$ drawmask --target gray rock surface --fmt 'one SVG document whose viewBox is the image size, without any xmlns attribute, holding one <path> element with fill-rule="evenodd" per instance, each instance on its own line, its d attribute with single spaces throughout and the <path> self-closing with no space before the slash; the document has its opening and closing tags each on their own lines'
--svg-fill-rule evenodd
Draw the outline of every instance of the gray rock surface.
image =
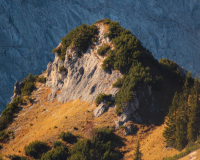
<svg viewBox="0 0 200 160">
<path fill-rule="evenodd" d="M 65 60 L 64 62 L 61 61 L 57 55 L 56 55 L 53 63 L 49 63 L 47 71 L 47 78 L 46 85 L 51 88 L 52 92 L 49 96 L 49 99 L 52 100 L 56 97 L 59 101 L 64 102 L 69 100 L 73 100 L 80 99 L 84 101 L 91 102 L 95 100 L 100 93 L 111 94 L 115 96 L 119 89 L 117 88 L 113 88 L 112 85 L 119 77 L 122 77 L 122 74 L 118 70 L 113 70 L 109 73 L 103 71 L 101 66 L 103 61 L 104 57 L 98 55 L 97 52 L 98 48 L 104 44 L 110 45 L 109 38 L 104 37 L 105 32 L 104 31 L 105 29 L 103 25 L 98 25 L 99 30 L 100 32 L 98 36 L 98 42 L 94 42 L 94 47 L 89 47 L 88 49 L 81 58 L 77 58 L 76 52 L 69 47 L 66 51 Z M 59 73 L 59 67 L 63 65 L 67 70 Z M 72 56 L 71 61 L 67 58 L 70 54 L 71 58 Z M 61 92 L 57 95 L 57 91 Z"/>
<path fill-rule="evenodd" d="M 95 108 L 93 112 L 94 112 L 94 116 L 97 117 L 101 116 L 108 108 L 108 105 L 106 103 L 102 102 L 97 106 L 99 107 Z"/>
<path fill-rule="evenodd" d="M 73 50 L 73 46 L 68 47 L 66 50 L 65 61 L 61 61 L 56 53 L 53 63 L 50 62 L 47 67 L 47 76 L 46 85 L 51 88 L 51 92 L 48 97 L 50 101 L 55 99 L 56 97 L 58 101 L 65 102 L 69 100 L 75 100 L 79 99 L 82 101 L 93 102 L 100 93 L 111 94 L 113 98 L 119 90 L 119 88 L 113 88 L 112 86 L 120 76 L 122 78 L 122 74 L 116 70 L 112 70 L 109 72 L 105 72 L 101 66 L 103 61 L 105 57 L 97 55 L 97 50 L 104 44 L 110 45 L 112 50 L 113 49 L 112 45 L 109 39 L 104 37 L 105 33 L 105 26 L 101 24 L 96 24 L 99 31 L 97 39 L 97 42 L 94 42 L 94 45 L 90 46 L 86 52 L 79 59 L 77 56 L 77 51 Z M 140 107 L 153 109 L 154 103 L 154 99 L 152 95 L 151 86 L 145 87 L 139 87 L 133 94 L 134 94 L 132 101 L 123 104 L 124 109 L 122 114 L 115 120 L 114 120 L 116 128 L 118 128 L 123 125 L 126 125 L 126 122 L 133 121 L 138 123 L 142 123 L 142 118 L 138 114 L 136 110 L 140 109 Z M 98 105 L 93 111 L 95 118 L 100 116 L 111 107 L 107 105 L 105 100 Z M 60 65 L 65 67 L 65 71 L 59 72 Z M 128 128 L 125 134 L 130 134 L 132 129 Z M 70 55 L 71 59 L 66 58 Z M 145 101 L 146 103 L 140 103 Z M 149 101 L 147 102 L 147 98 Z"/>
<path fill-rule="evenodd" d="M 155 0 L 149 0 L 147 1 L 141 0 L 57 0 L 0 0 L 0 57 L 0 110 L 4 109 L 6 103 L 8 103 L 13 91 L 13 86 L 17 79 L 21 80 L 30 73 L 39 74 L 46 69 L 47 63 L 53 60 L 54 56 L 50 51 L 59 44 L 61 38 L 73 28 L 80 25 L 82 23 L 91 24 L 100 19 L 105 18 L 109 18 L 116 21 L 119 21 L 122 26 L 128 29 L 139 38 L 145 47 L 150 50 L 157 59 L 167 57 L 175 61 L 186 69 L 191 70 L 194 75 L 200 72 L 199 68 L 200 50 L 200 1 L 194 0 L 178 0 L 180 1 L 166 0 L 161 1 Z"/>
</svg>

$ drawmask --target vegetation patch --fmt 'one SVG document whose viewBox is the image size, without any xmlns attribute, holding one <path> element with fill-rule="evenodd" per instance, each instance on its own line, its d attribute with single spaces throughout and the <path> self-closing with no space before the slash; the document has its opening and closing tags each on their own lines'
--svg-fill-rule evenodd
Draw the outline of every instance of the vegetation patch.
<svg viewBox="0 0 200 160">
<path fill-rule="evenodd" d="M 112 95 L 111 94 L 107 94 L 101 93 L 96 97 L 95 102 L 97 107 L 101 102 L 105 102 L 108 106 L 112 105 L 114 102 L 114 100 L 112 100 Z"/>
<path fill-rule="evenodd" d="M 8 138 L 8 134 L 4 131 L 0 131 L 0 142 L 6 141 L 4 140 Z"/>
<path fill-rule="evenodd" d="M 35 88 L 35 84 L 34 83 L 38 77 L 37 75 L 33 76 L 34 75 L 30 74 L 25 78 L 24 79 L 22 83 L 23 83 L 23 88 L 22 86 L 21 93 L 24 95 L 30 95 L 31 93 Z"/>
<path fill-rule="evenodd" d="M 116 95 L 115 98 L 115 102 L 117 106 L 116 109 L 116 114 L 121 114 L 123 111 L 124 106 L 123 105 L 127 102 L 131 101 L 132 100 L 134 95 L 134 91 L 138 85 L 139 86 L 146 85 L 146 86 L 152 83 L 152 77 L 149 72 L 149 68 L 145 68 L 139 63 L 137 64 L 132 66 L 128 74 L 124 75 L 123 77 L 118 79 L 113 85 L 113 86 L 117 87 L 121 87 L 119 91 Z"/>
<path fill-rule="evenodd" d="M 175 62 L 171 61 L 166 58 L 162 58 L 164 59 L 160 59 L 159 62 L 161 64 L 161 68 L 164 74 L 170 78 L 176 79 L 180 81 L 180 82 L 183 81 L 183 77 L 181 76 L 180 71 L 178 68 L 178 66 Z"/>
<path fill-rule="evenodd" d="M 61 160 L 65 159 L 70 160 L 85 160 L 83 159 L 91 160 L 95 159 L 108 160 L 115 160 L 120 159 L 124 156 L 119 151 L 115 150 L 115 147 L 121 147 L 122 143 L 121 144 L 121 139 L 119 138 L 114 134 L 112 129 L 106 128 L 98 128 L 93 130 L 91 137 L 91 139 L 80 139 L 69 148 L 66 146 L 60 141 L 55 141 L 52 145 L 51 151 L 46 142 L 36 141 L 32 142 L 27 146 L 24 147 L 26 155 L 30 156 L 36 159 L 47 160 Z"/>
<path fill-rule="evenodd" d="M 66 67 L 65 69 L 64 65 L 63 65 L 59 67 L 58 73 L 61 73 L 62 71 L 66 71 Z"/>
<path fill-rule="evenodd" d="M 24 147 L 25 153 L 27 155 L 32 157 L 37 158 L 41 157 L 41 155 L 49 150 L 49 148 L 46 142 L 44 142 L 36 140 L 37 141 L 32 142 L 28 145 Z"/>
<path fill-rule="evenodd" d="M 62 45 L 58 48 L 52 50 L 53 54 L 55 52 L 57 52 L 60 59 L 60 60 L 64 61 L 65 60 L 65 56 L 67 47 L 69 47 L 72 43 L 73 45 L 73 49 L 77 51 L 78 54 L 80 54 L 80 52 L 86 52 L 86 51 L 91 44 L 96 41 L 96 39 L 97 31 L 98 31 L 96 26 L 94 25 L 88 26 L 90 25 L 82 24 L 81 26 L 77 27 L 69 32 L 66 36 L 61 39 L 61 43 Z"/>
<path fill-rule="evenodd" d="M 52 147 L 55 148 L 62 146 L 64 144 L 60 141 L 55 141 L 54 143 L 53 141 Z"/>
<path fill-rule="evenodd" d="M 6 128 L 9 123 L 13 120 L 13 114 L 17 112 L 19 108 L 18 109 L 18 105 L 22 103 L 23 101 L 22 97 L 19 96 L 15 98 L 12 103 L 7 104 L 7 106 L 2 113 L 0 119 L 0 131 L 1 131 Z"/>
<path fill-rule="evenodd" d="M 168 145 L 174 147 L 179 150 L 181 150 L 188 144 L 194 143 L 199 135 L 200 131 L 200 118 L 199 120 L 200 114 L 199 106 L 200 102 L 199 98 L 200 90 L 200 83 L 197 76 L 194 82 L 194 84 L 192 80 L 191 75 L 188 75 L 186 79 L 184 84 L 182 93 L 175 93 L 172 103 L 172 104 L 169 110 L 168 117 L 166 124 L 167 125 L 163 134 L 166 140 Z"/>
<path fill-rule="evenodd" d="M 107 128 L 102 128 L 100 129 L 96 129 L 92 138 L 92 140 L 88 139 L 79 140 L 70 150 L 70 157 L 67 159 L 72 160 L 89 159 L 94 159 L 109 160 L 113 160 L 120 159 L 122 155 L 113 148 L 117 145 L 116 144 L 117 140 L 113 133 L 113 131 Z"/>
<path fill-rule="evenodd" d="M 103 55 L 110 49 L 110 46 L 105 44 L 104 45 L 100 47 L 97 51 L 97 54 L 102 56 Z"/>
<path fill-rule="evenodd" d="M 67 143 L 72 143 L 76 141 L 76 136 L 75 136 L 69 132 L 63 132 L 59 135 L 59 139 L 60 138 L 64 141 L 69 142 Z"/>
<path fill-rule="evenodd" d="M 27 158 L 22 156 L 23 157 L 21 157 L 17 155 L 9 155 L 6 157 L 12 160 L 27 160 Z"/>
<path fill-rule="evenodd" d="M 67 159 L 68 151 L 67 147 L 63 145 L 59 146 L 57 146 L 57 147 L 51 150 L 46 153 L 43 154 L 41 158 L 41 160 L 62 160 Z"/>
<path fill-rule="evenodd" d="M 38 82 L 45 83 L 46 81 L 46 77 L 40 76 L 42 77 L 39 77 L 35 80 Z"/>
<path fill-rule="evenodd" d="M 134 93 L 138 87 L 144 87 L 150 85 L 155 89 L 159 90 L 163 85 L 166 79 L 171 81 L 171 80 L 175 83 L 179 83 L 176 88 L 183 85 L 183 77 L 181 77 L 180 72 L 176 63 L 167 59 L 163 59 L 158 62 L 147 49 L 144 48 L 139 40 L 128 30 L 122 28 L 118 22 L 115 22 L 108 19 L 104 19 L 96 22 L 97 23 L 102 22 L 109 26 L 108 33 L 104 34 L 111 39 L 111 43 L 115 45 L 113 50 L 107 50 L 107 56 L 104 60 L 102 65 L 102 69 L 106 71 L 111 69 L 118 70 L 123 74 L 123 77 L 118 79 L 113 85 L 113 87 L 121 88 L 115 97 L 116 111 L 117 114 L 121 114 L 127 102 L 129 102 L 133 99 Z"/>
</svg>

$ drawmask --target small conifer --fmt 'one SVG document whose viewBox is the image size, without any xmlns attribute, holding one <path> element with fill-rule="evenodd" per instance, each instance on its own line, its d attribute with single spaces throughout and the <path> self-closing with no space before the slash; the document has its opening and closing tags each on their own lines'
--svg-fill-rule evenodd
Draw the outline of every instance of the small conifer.
<svg viewBox="0 0 200 160">
<path fill-rule="evenodd" d="M 140 150 L 140 144 L 138 140 L 136 148 L 134 155 L 134 159 L 132 160 L 142 160 L 142 154 Z"/>
</svg>

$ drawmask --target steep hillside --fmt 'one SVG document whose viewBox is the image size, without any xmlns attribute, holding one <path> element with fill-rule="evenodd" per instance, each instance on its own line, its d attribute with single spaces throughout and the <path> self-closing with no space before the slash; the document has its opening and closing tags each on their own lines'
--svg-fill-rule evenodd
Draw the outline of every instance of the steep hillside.
<svg viewBox="0 0 200 160">
<path fill-rule="evenodd" d="M 36 85 L 36 89 L 31 95 L 34 100 L 33 104 L 29 103 L 20 107 L 24 107 L 15 118 L 13 122 L 6 130 L 9 131 L 13 131 L 14 136 L 10 135 L 9 139 L 6 143 L 2 143 L 4 148 L 0 149 L 4 159 L 9 159 L 4 156 L 13 155 L 18 155 L 20 156 L 25 155 L 24 146 L 29 144 L 31 142 L 37 140 L 46 141 L 50 145 L 57 140 L 61 140 L 57 137 L 61 132 L 65 132 L 69 131 L 75 135 L 86 138 L 91 138 L 91 129 L 98 127 L 107 127 L 112 128 L 116 126 L 113 120 L 118 118 L 115 113 L 114 107 L 109 109 L 109 110 L 99 117 L 95 118 L 93 111 L 96 108 L 94 104 L 83 101 L 78 100 L 70 101 L 63 103 L 58 102 L 55 98 L 54 102 L 48 101 L 48 96 L 51 92 L 50 88 L 46 87 L 44 84 L 38 83 Z M 134 126 L 139 129 L 137 132 L 132 135 L 125 136 L 125 127 L 120 127 L 115 133 L 122 138 L 123 144 L 119 145 L 119 149 L 124 153 L 124 158 L 127 160 L 132 160 L 135 150 L 137 140 L 139 139 L 141 144 L 141 150 L 143 154 L 143 159 L 147 160 L 160 159 L 167 156 L 174 155 L 180 152 L 174 149 L 170 148 L 166 148 L 166 145 L 162 136 L 162 134 L 164 127 L 163 125 L 158 127 L 153 126 L 140 125 L 136 123 L 133 123 Z M 74 129 L 75 126 L 78 129 Z"/>
<path fill-rule="evenodd" d="M 122 26 L 128 29 L 139 38 L 143 45 L 152 52 L 153 55 L 158 59 L 165 57 L 176 62 L 188 70 L 192 71 L 194 75 L 199 72 L 199 46 L 200 42 L 199 21 L 200 2 L 184 0 L 178 1 L 157 1 L 153 0 L 143 1 L 139 0 L 129 1 L 123 1 L 117 0 L 113 1 L 101 0 L 35 0 L 1 0 L 0 3 L 0 56 L 1 54 L 0 63 L 0 112 L 4 109 L 9 101 L 13 90 L 12 86 L 18 78 L 20 81 L 30 73 L 39 74 L 46 70 L 46 66 L 49 61 L 53 61 L 54 56 L 50 54 L 51 50 L 60 42 L 60 38 L 67 33 L 73 28 L 82 24 L 82 23 L 91 24 L 100 19 L 105 18 L 109 18 L 116 21 L 119 21 Z"/>
<path fill-rule="evenodd" d="M 94 159 L 114 160 L 119 159 L 133 159 L 137 141 L 140 141 L 142 154 L 144 159 L 159 159 L 179 153 L 180 152 L 166 145 L 165 140 L 162 134 L 165 129 L 164 122 L 173 98 L 175 92 L 181 92 L 185 81 L 186 71 L 172 61 L 165 58 L 157 61 L 152 55 L 130 31 L 123 28 L 116 22 L 107 19 L 103 19 L 90 26 L 84 24 L 72 30 L 66 36 L 62 38 L 61 43 L 52 51 L 56 53 L 54 61 L 49 63 L 45 72 L 38 77 L 31 74 L 20 83 L 16 83 L 13 96 L 12 101 L 2 113 L 0 120 L 0 141 L 2 145 L 1 153 L 4 159 L 15 158 L 18 156 L 22 156 L 46 159 L 56 159 L 52 156 L 57 156 L 57 159 Z M 41 145 L 34 149 L 30 147 L 34 146 Z"/>
</svg>

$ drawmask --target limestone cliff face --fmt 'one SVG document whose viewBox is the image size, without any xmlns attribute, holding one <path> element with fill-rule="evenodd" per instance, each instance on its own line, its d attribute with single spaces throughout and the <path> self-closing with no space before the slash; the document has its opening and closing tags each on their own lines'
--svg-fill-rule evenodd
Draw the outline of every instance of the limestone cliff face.
<svg viewBox="0 0 200 160">
<path fill-rule="evenodd" d="M 109 45 L 112 49 L 114 46 L 110 41 L 108 37 L 104 37 L 105 33 L 107 32 L 104 23 L 99 23 L 101 24 L 96 24 L 99 32 L 98 34 L 97 41 L 92 45 L 88 48 L 88 50 L 80 57 L 77 56 L 76 50 L 72 49 L 72 45 L 67 48 L 65 58 L 65 62 L 61 61 L 56 53 L 53 63 L 50 62 L 47 67 L 47 77 L 46 86 L 51 88 L 51 92 L 48 96 L 48 100 L 52 102 L 55 98 L 60 102 L 66 102 L 70 100 L 76 100 L 85 101 L 88 103 L 93 103 L 96 98 L 100 93 L 111 94 L 113 98 L 119 90 L 119 88 L 113 88 L 112 85 L 119 77 L 122 77 L 122 75 L 119 71 L 115 70 L 108 71 L 104 71 L 101 66 L 103 61 L 105 57 L 97 54 L 98 47 L 105 45 Z M 116 129 L 117 128 L 122 125 L 126 125 L 126 122 L 133 121 L 139 123 L 143 122 L 142 118 L 137 114 L 136 110 L 140 110 L 140 107 L 149 108 L 153 111 L 155 103 L 153 97 L 151 93 L 151 88 L 149 85 L 148 90 L 146 87 L 142 87 L 134 92 L 134 96 L 131 102 L 124 103 L 124 110 L 122 114 L 115 119 L 112 120 L 115 122 Z M 97 117 L 101 116 L 105 111 L 109 110 L 109 107 L 105 102 L 101 102 L 94 111 L 94 116 Z M 63 65 L 65 69 L 61 71 L 58 69 Z M 111 106 L 110 107 L 114 108 L 117 106 Z M 142 102 L 147 102 L 145 104 Z M 68 58 L 70 55 L 70 59 Z"/>
<path fill-rule="evenodd" d="M 65 61 L 61 61 L 57 55 L 56 55 L 53 63 L 49 62 L 47 69 L 47 83 L 46 81 L 47 86 L 51 88 L 52 92 L 49 98 L 52 99 L 56 97 L 59 101 L 64 102 L 71 100 L 81 99 L 81 100 L 89 102 L 93 101 L 101 93 L 112 94 L 113 96 L 117 93 L 118 89 L 111 86 L 118 79 L 116 78 L 122 77 L 121 72 L 112 70 L 110 73 L 103 71 L 101 65 L 104 57 L 98 55 L 97 52 L 98 48 L 104 44 L 111 45 L 109 39 L 104 37 L 105 29 L 103 25 L 97 25 L 99 32 L 97 40 L 94 45 L 89 47 L 87 51 L 80 58 L 76 56 L 76 51 L 71 49 L 70 47 L 66 50 Z M 64 65 L 65 69 L 59 73 L 59 67 Z M 68 56 L 72 57 L 69 61 Z M 59 91 L 59 94 L 55 94 Z"/>
<path fill-rule="evenodd" d="M 8 103 L 13 91 L 13 85 L 17 79 L 21 80 L 30 73 L 38 74 L 45 70 L 48 62 L 53 60 L 53 56 L 51 53 L 51 49 L 58 45 L 61 38 L 69 31 L 82 23 L 91 24 L 100 19 L 105 18 L 109 18 L 115 21 L 119 21 L 122 26 L 128 29 L 139 38 L 145 47 L 151 51 L 156 58 L 161 58 L 166 57 L 175 61 L 186 69 L 192 71 L 194 75 L 199 72 L 199 63 L 200 53 L 199 49 L 200 41 L 200 2 L 184 0 L 178 1 L 160 1 L 150 0 L 146 1 L 136 0 L 117 1 L 111 0 L 108 1 L 104 0 L 55 0 L 0 0 L 0 56 L 1 54 L 0 63 L 0 110 L 4 109 L 6 103 Z"/>
</svg>

